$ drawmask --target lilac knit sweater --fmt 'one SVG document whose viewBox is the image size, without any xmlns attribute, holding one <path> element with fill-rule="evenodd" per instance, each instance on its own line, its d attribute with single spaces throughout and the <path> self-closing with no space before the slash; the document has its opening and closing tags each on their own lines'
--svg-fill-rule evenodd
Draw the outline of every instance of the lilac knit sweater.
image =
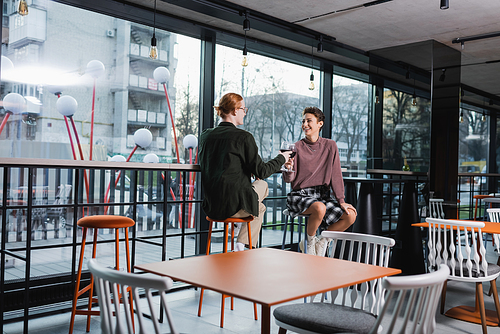
<svg viewBox="0 0 500 334">
<path fill-rule="evenodd" d="M 339 203 L 345 203 L 344 186 L 338 149 L 335 141 L 320 137 L 314 144 L 305 138 L 295 143 L 297 153 L 294 159 L 294 172 L 283 172 L 283 177 L 285 181 L 291 183 L 292 189 L 295 190 L 322 185 L 329 186 L 333 191 L 335 197 Z"/>
</svg>

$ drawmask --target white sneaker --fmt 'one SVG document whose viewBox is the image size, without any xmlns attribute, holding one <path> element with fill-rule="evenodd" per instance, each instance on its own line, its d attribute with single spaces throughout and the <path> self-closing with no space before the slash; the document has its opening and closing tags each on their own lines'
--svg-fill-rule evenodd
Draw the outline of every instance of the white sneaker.
<svg viewBox="0 0 500 334">
<path fill-rule="evenodd" d="M 318 240 L 315 236 L 310 242 L 308 239 L 307 248 L 307 254 L 314 255 L 316 255 L 316 250 L 317 240 Z"/>
<path fill-rule="evenodd" d="M 235 251 L 244 251 L 245 249 L 245 244 L 238 242 L 236 242 L 235 247 Z"/>
<path fill-rule="evenodd" d="M 308 241 L 307 246 L 307 254 L 316 255 L 316 241 L 319 240 L 315 237 L 311 239 L 313 240 L 312 241 Z M 302 253 L 304 253 L 304 239 L 302 239 L 299 243 L 299 248 Z"/>
<path fill-rule="evenodd" d="M 316 255 L 321 256 L 325 256 L 326 251 L 328 247 L 330 240 L 330 238 L 321 238 L 316 242 L 315 249 Z"/>
</svg>

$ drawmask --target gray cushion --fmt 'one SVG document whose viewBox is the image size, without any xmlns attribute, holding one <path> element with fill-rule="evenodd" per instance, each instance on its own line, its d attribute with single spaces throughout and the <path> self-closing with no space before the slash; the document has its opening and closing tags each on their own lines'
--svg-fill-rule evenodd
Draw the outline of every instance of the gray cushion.
<svg viewBox="0 0 500 334">
<path fill-rule="evenodd" d="M 487 275 L 489 276 L 497 274 L 500 272 L 500 266 L 499 266 L 495 264 L 488 263 Z M 472 261 L 472 277 L 476 278 L 481 277 L 485 277 L 484 273 L 482 270 L 481 264 L 480 263 L 480 268 L 481 272 L 478 273 L 475 261 Z M 467 266 L 467 260 L 463 260 L 462 264 L 464 277 L 469 277 L 469 274 Z M 456 265 L 455 270 L 455 272 L 454 276 L 460 277 L 460 266 Z M 450 275 L 451 273 L 451 268 L 450 261 L 448 261 L 448 265 L 450 268 Z"/>
<path fill-rule="evenodd" d="M 365 311 L 349 307 L 327 303 L 304 303 L 302 304 L 294 304 L 277 307 L 273 313 L 275 318 L 280 321 L 295 327 L 301 328 L 319 333 L 343 333 L 347 332 L 358 333 L 368 333 L 374 325 L 376 321 L 375 315 Z"/>
</svg>

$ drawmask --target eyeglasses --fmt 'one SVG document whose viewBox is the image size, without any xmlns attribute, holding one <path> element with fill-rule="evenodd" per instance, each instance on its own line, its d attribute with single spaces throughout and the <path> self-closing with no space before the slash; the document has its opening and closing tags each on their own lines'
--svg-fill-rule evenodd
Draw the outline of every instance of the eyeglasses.
<svg viewBox="0 0 500 334">
<path fill-rule="evenodd" d="M 241 110 L 240 109 L 244 111 L 246 115 L 247 111 L 248 113 L 248 108 L 246 107 L 239 107 L 241 108 L 236 108 L 237 110 Z"/>
</svg>

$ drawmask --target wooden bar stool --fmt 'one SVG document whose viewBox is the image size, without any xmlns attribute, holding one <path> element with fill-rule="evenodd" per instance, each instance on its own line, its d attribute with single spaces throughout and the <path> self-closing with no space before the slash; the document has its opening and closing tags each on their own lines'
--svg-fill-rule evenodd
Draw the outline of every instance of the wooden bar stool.
<svg viewBox="0 0 500 334">
<path fill-rule="evenodd" d="M 90 284 L 80 290 L 80 285 L 87 230 L 92 227 L 94 236 L 93 245 L 92 258 L 96 258 L 96 252 L 98 229 L 115 229 L 115 261 L 116 269 L 119 270 L 119 228 L 125 228 L 127 272 L 131 272 L 129 244 L 128 228 L 135 225 L 135 221 L 127 217 L 110 215 L 95 215 L 81 218 L 76 224 L 83 228 L 82 242 L 75 291 L 73 301 L 69 333 L 71 334 L 73 331 L 75 315 L 87 315 L 87 324 L 86 331 L 90 332 L 90 315 L 100 315 L 100 311 L 91 311 L 92 303 L 98 301 L 93 296 L 93 279 L 92 275 Z M 78 297 L 89 290 L 88 310 L 76 310 Z M 130 307 L 133 313 L 133 307 L 132 296 L 130 293 Z"/>
<path fill-rule="evenodd" d="M 211 239 L 213 226 L 213 222 L 220 222 L 224 223 L 223 251 L 223 253 L 227 253 L 228 234 L 229 224 L 231 224 L 231 251 L 235 250 L 234 249 L 234 229 L 236 223 L 246 223 L 248 231 L 248 241 L 249 249 L 252 249 L 251 228 L 251 221 L 254 219 L 252 215 L 244 218 L 228 218 L 222 221 L 216 220 L 211 218 L 207 216 L 206 218 L 210 223 L 207 242 L 207 246 L 206 255 L 210 254 Z M 234 298 L 231 296 L 223 294 L 221 304 L 221 314 L 220 327 L 223 328 L 224 318 L 225 298 L 231 297 L 231 310 L 235 309 L 234 308 Z M 201 315 L 201 311 L 203 300 L 204 288 L 201 289 L 198 313 L 199 318 Z M 254 314 L 255 320 L 258 320 L 257 313 L 257 307 L 255 302 L 254 305 Z"/>
</svg>

